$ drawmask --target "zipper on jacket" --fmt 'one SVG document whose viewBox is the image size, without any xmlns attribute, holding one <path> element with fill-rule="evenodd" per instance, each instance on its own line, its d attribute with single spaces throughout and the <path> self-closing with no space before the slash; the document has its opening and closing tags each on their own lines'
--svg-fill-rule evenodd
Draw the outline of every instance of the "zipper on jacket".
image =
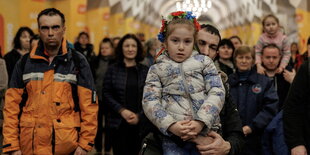
<svg viewBox="0 0 310 155">
<path fill-rule="evenodd" d="M 183 70 L 183 63 L 180 63 L 179 66 L 181 74 L 182 79 L 185 89 L 185 93 L 186 95 L 189 100 L 190 106 L 189 104 L 192 115 L 193 120 L 195 118 L 197 118 L 197 116 L 195 112 L 194 114 L 193 104 L 191 98 L 189 94 L 189 90 L 188 92 L 189 87 L 187 83 L 185 78 L 185 74 Z"/>
<path fill-rule="evenodd" d="M 141 153 L 140 151 L 139 155 L 144 155 L 147 148 L 147 143 L 144 142 L 142 148 L 141 149 Z"/>
</svg>

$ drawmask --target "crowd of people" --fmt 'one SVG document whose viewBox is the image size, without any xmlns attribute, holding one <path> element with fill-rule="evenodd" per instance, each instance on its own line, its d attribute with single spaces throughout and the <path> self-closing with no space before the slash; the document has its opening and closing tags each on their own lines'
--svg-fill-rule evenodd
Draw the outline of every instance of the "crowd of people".
<svg viewBox="0 0 310 155">
<path fill-rule="evenodd" d="M 0 58 L 0 139 L 3 152 L 14 155 L 29 154 L 66 154 L 85 155 L 94 148 L 97 154 L 130 155 L 200 155 L 222 155 L 226 154 L 237 155 L 272 155 L 305 155 L 310 152 L 310 133 L 309 92 L 310 64 L 307 59 L 310 52 L 310 36 L 307 43 L 307 51 L 301 54 L 296 42 L 290 43 L 280 27 L 278 17 L 268 14 L 262 21 L 263 31 L 255 47 L 246 46 L 239 37 L 222 38 L 217 28 L 208 24 L 198 23 L 196 18 L 191 12 L 181 11 L 171 13 L 168 17 L 163 19 L 162 26 L 157 38 L 145 39 L 143 34 L 126 34 L 121 37 L 103 38 L 99 45 L 98 55 L 95 54 L 94 47 L 87 32 L 80 32 L 74 44 L 64 38 L 66 29 L 64 13 L 54 8 L 41 10 L 37 18 L 39 34 L 34 34 L 29 27 L 20 27 L 13 40 L 13 49 Z"/>
</svg>

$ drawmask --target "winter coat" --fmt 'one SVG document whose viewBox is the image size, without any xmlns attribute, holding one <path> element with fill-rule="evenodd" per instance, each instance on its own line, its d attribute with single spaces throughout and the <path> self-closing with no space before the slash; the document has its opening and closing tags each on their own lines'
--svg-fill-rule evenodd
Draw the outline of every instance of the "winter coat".
<svg viewBox="0 0 310 155">
<path fill-rule="evenodd" d="M 111 128 L 118 128 L 123 120 L 124 121 L 125 121 L 119 113 L 122 108 L 126 108 L 127 107 L 126 102 L 126 91 L 130 91 L 131 90 L 126 90 L 126 86 L 127 74 L 125 64 L 122 62 L 116 62 L 116 63 L 109 66 L 105 76 L 103 88 L 103 98 L 104 104 L 105 104 L 110 108 L 112 109 L 111 114 L 108 119 L 106 123 L 107 126 Z M 148 67 L 145 66 L 141 64 L 137 64 L 136 69 L 138 73 L 138 92 L 139 98 L 138 96 L 138 101 L 141 101 L 142 99 L 143 88 L 145 83 L 146 75 L 147 75 Z M 132 111 L 141 115 L 143 114 L 141 103 L 137 103 L 138 108 L 138 111 Z"/>
<path fill-rule="evenodd" d="M 234 102 L 230 93 L 230 87 L 228 83 L 228 79 L 227 75 L 223 72 L 219 71 L 222 80 L 225 87 L 225 102 L 222 109 L 220 113 L 220 117 L 222 128 L 222 135 L 223 139 L 229 142 L 231 146 L 231 148 L 229 152 L 229 155 L 237 155 L 241 152 L 244 145 L 245 139 L 243 138 L 245 138 L 243 133 L 241 120 L 239 114 L 236 103 Z"/>
<path fill-rule="evenodd" d="M 95 80 L 96 80 L 95 65 L 96 56 L 93 50 L 93 46 L 92 44 L 88 44 L 87 43 L 86 48 L 83 48 L 79 42 L 76 42 L 74 45 L 75 50 L 79 52 L 85 56 L 90 66 L 91 70 L 92 73 Z"/>
<path fill-rule="evenodd" d="M 44 53 L 44 46 L 40 40 L 38 47 L 33 49 L 29 55 L 25 55 L 27 58 L 23 67 L 21 61 L 17 62 L 6 96 L 4 111 L 4 123 L 3 128 L 4 142 L 3 151 L 6 152 L 17 150 L 21 150 L 23 154 L 70 154 L 79 146 L 86 150 L 90 151 L 92 148 L 97 129 L 97 114 L 98 106 L 94 89 L 94 84 L 90 69 L 86 59 L 83 56 L 72 49 L 67 47 L 66 41 L 64 40 L 60 51 L 50 64 L 47 56 Z M 24 107 L 23 105 L 21 116 L 19 118 L 20 109 L 20 103 L 22 99 L 22 93 L 27 90 L 28 98 Z M 78 97 L 78 102 L 74 103 L 73 95 Z M 76 89 L 77 92 L 73 94 L 72 89 Z M 76 104 L 80 111 L 75 110 Z M 75 57 L 71 56 L 76 52 Z M 76 58 L 78 62 L 72 60 Z"/>
<path fill-rule="evenodd" d="M 229 155 L 238 155 L 241 151 L 243 147 L 244 143 L 244 134 L 243 134 L 241 121 L 237 108 L 236 104 L 233 101 L 231 96 L 229 92 L 229 85 L 227 82 L 228 78 L 226 74 L 223 72 L 219 71 L 223 83 L 225 87 L 226 92 L 225 93 L 225 102 L 222 109 L 220 113 L 220 117 L 222 128 L 222 135 L 223 139 L 229 142 L 231 146 L 231 148 L 229 152 Z M 152 124 L 148 121 L 144 126 L 145 127 L 144 134 L 142 132 L 142 137 L 145 137 L 143 143 L 142 154 L 148 155 L 148 154 L 152 153 L 155 155 L 162 155 L 161 140 L 162 133 Z M 179 137 L 179 141 L 184 141 L 180 139 Z M 177 140 L 176 137 L 175 140 Z"/>
<path fill-rule="evenodd" d="M 257 73 L 252 69 L 250 74 L 247 80 L 243 82 L 240 81 L 237 73 L 232 74 L 229 78 L 229 83 L 231 87 L 230 92 L 233 99 L 237 105 L 242 122 L 242 126 L 249 125 L 253 131 L 258 130 L 262 131 L 276 114 L 278 105 L 278 97 L 277 93 L 274 88 L 271 81 L 266 77 Z"/>
<path fill-rule="evenodd" d="M 99 100 L 100 101 L 102 101 L 102 91 L 103 85 L 105 74 L 107 71 L 109 65 L 110 65 L 114 62 L 112 57 L 110 57 L 98 56 L 96 62 L 95 61 L 96 80 L 95 85 L 96 83 L 96 88 Z"/>
<path fill-rule="evenodd" d="M 167 130 L 170 125 L 178 121 L 185 120 L 198 120 L 204 122 L 208 130 L 220 124 L 219 114 L 224 104 L 225 92 L 222 82 L 217 70 L 214 65 L 212 60 L 208 57 L 203 55 L 199 55 L 197 51 L 193 51 L 192 55 L 182 63 L 178 63 L 172 60 L 168 56 L 166 51 L 165 54 L 158 57 L 155 64 L 151 66 L 145 83 L 143 98 L 143 107 L 145 114 L 151 122 L 157 126 L 163 134 L 168 135 Z"/>
<path fill-rule="evenodd" d="M 283 111 L 280 111 L 273 119 L 267 127 L 263 135 L 263 141 L 262 139 L 263 145 L 263 154 L 266 155 L 288 155 L 290 154 L 287 146 L 285 142 L 283 126 Z"/>
<path fill-rule="evenodd" d="M 245 152 L 248 154 L 259 154 L 261 150 L 261 139 L 262 133 L 265 128 L 276 114 L 278 106 L 278 98 L 277 93 L 274 88 L 272 83 L 269 78 L 263 75 L 258 74 L 255 69 L 251 69 L 248 78 L 244 81 L 240 81 L 238 73 L 231 74 L 228 81 L 231 87 L 230 90 L 231 95 L 234 101 L 237 105 L 242 122 L 242 126 L 248 126 L 252 129 L 252 133 L 247 136 L 246 139 Z"/>
<path fill-rule="evenodd" d="M 17 62 L 22 56 L 16 49 L 13 49 L 5 55 L 4 56 L 5 61 L 7 69 L 9 81 L 10 82 L 15 65 Z"/>
<path fill-rule="evenodd" d="M 219 60 L 215 60 L 214 63 L 217 69 L 221 70 L 222 71 L 229 76 L 231 74 L 235 72 L 235 69 L 233 65 L 231 66 L 228 65 L 223 63 Z"/>
<path fill-rule="evenodd" d="M 304 145 L 306 148 L 309 155 L 310 149 L 310 94 L 310 85 L 309 80 L 310 78 L 309 61 L 305 61 L 303 65 L 299 69 L 295 77 L 290 89 L 286 100 L 284 104 L 283 112 L 284 132 L 287 145 L 291 149 L 299 145 Z"/>
</svg>

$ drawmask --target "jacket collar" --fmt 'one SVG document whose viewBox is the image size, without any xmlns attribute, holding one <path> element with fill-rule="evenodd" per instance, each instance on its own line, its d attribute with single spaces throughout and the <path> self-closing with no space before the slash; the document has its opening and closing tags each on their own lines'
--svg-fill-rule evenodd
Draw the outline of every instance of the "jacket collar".
<svg viewBox="0 0 310 155">
<path fill-rule="evenodd" d="M 174 62 L 169 56 L 168 52 L 169 51 L 165 50 L 162 55 L 158 56 L 156 59 L 156 63 L 167 62 L 167 61 L 170 62 L 172 62 L 170 61 Z M 199 54 L 198 51 L 194 50 L 193 51 L 190 57 L 188 58 L 195 56 L 193 55 L 198 55 Z"/>
<path fill-rule="evenodd" d="M 258 74 L 255 68 L 252 67 L 249 75 L 247 80 L 245 81 L 250 84 L 254 84 L 257 83 L 257 74 Z M 229 79 L 229 83 L 231 86 L 235 86 L 239 84 L 241 81 L 239 80 L 239 76 L 237 72 L 235 73 L 230 75 Z"/>
<path fill-rule="evenodd" d="M 42 40 L 40 40 L 38 44 L 31 50 L 30 54 L 30 58 L 33 59 L 42 59 L 46 61 L 48 61 L 48 55 L 44 54 L 46 53 L 44 47 Z M 63 38 L 61 48 L 60 46 L 59 52 L 57 56 L 58 57 L 64 57 L 68 55 L 68 52 L 69 49 L 67 44 L 68 44 L 65 38 Z M 69 54 L 70 55 L 66 58 L 71 58 L 71 54 Z"/>
</svg>

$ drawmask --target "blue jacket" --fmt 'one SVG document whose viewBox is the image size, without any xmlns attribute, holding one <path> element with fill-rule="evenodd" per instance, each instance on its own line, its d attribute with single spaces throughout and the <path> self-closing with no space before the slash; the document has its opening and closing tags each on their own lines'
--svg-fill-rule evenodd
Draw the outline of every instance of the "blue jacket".
<svg viewBox="0 0 310 155">
<path fill-rule="evenodd" d="M 278 97 L 277 93 L 274 88 L 271 81 L 266 77 L 257 73 L 256 70 L 252 69 L 246 81 L 240 81 L 238 73 L 231 74 L 228 81 L 231 87 L 230 91 L 233 98 L 238 107 L 239 112 L 242 122 L 242 126 L 248 125 L 252 129 L 252 133 L 258 131 L 262 132 L 272 119 L 276 115 L 278 106 Z"/>
<path fill-rule="evenodd" d="M 230 92 L 233 99 L 237 105 L 242 122 L 242 126 L 248 126 L 252 129 L 252 133 L 246 136 L 246 141 L 245 146 L 246 146 L 241 154 L 252 155 L 262 154 L 262 133 L 265 128 L 276 114 L 278 106 L 278 97 L 276 92 L 272 83 L 268 78 L 263 75 L 258 74 L 255 69 L 252 69 L 245 80 L 241 80 L 238 72 L 230 75 L 228 81 L 231 87 Z"/>
<path fill-rule="evenodd" d="M 263 135 L 263 154 L 266 155 L 288 155 L 290 154 L 287 146 L 285 142 L 284 136 L 283 123 L 283 111 L 281 110 L 274 118 L 266 128 L 266 129 Z"/>
</svg>

